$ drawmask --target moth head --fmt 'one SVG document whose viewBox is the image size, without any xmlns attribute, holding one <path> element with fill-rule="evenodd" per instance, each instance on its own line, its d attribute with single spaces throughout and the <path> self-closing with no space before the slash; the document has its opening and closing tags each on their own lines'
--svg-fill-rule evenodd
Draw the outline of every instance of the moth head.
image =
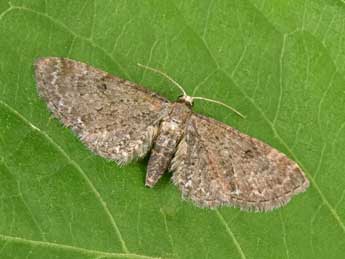
<svg viewBox="0 0 345 259">
<path fill-rule="evenodd" d="M 186 95 L 182 95 L 178 97 L 178 102 L 182 102 L 186 104 L 191 107 L 193 106 L 193 97 Z"/>
</svg>

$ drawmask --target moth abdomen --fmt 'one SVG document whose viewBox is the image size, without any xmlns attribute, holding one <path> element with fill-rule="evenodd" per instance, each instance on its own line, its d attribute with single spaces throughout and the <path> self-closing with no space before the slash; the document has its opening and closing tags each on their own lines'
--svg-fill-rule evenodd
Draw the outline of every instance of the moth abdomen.
<svg viewBox="0 0 345 259">
<path fill-rule="evenodd" d="M 191 113 L 191 109 L 186 104 L 182 103 L 175 103 L 170 114 L 161 122 L 158 135 L 154 143 L 153 147 L 148 164 L 147 170 L 146 181 L 146 186 L 150 187 L 154 186 L 168 168 L 175 153 L 178 145 L 184 133 L 185 123 L 189 117 Z"/>
</svg>

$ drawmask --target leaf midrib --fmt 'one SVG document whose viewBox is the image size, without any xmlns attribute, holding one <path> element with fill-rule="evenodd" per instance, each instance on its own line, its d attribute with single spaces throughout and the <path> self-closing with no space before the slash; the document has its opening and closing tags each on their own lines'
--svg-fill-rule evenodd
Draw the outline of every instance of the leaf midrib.
<svg viewBox="0 0 345 259">
<path fill-rule="evenodd" d="M 129 253 L 117 253 L 105 252 L 97 250 L 88 249 L 80 247 L 68 245 L 57 243 L 45 241 L 40 241 L 23 238 L 0 234 L 0 240 L 8 241 L 16 243 L 25 244 L 35 246 L 45 247 L 50 248 L 68 251 L 73 251 L 81 253 L 81 254 L 99 256 L 106 257 L 132 259 L 164 259 L 161 257 L 155 257 L 137 254 Z M 167 259 L 169 258 L 164 258 Z"/>
</svg>

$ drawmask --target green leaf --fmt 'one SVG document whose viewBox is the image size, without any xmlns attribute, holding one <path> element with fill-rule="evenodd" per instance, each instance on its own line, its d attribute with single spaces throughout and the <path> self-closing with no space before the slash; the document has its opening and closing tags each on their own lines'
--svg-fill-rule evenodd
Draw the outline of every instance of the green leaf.
<svg viewBox="0 0 345 259">
<path fill-rule="evenodd" d="M 0 249 L 0 258 L 263 258 L 342 258 L 345 253 L 345 119 L 345 79 L 345 2 L 341 0 L 275 1 L 246 0 L 190 1 L 177 0 L 165 1 L 114 0 L 110 1 L 69 1 L 37 0 L 3 2 L 0 2 Z M 216 118 L 266 142 L 284 152 L 301 165 L 312 183 L 306 193 L 297 196 L 285 207 L 269 213 L 251 213 L 232 208 L 213 210 L 201 209 L 181 199 L 179 191 L 170 183 L 168 174 L 153 190 L 143 187 L 147 160 L 121 168 L 93 154 L 83 146 L 74 134 L 52 118 L 44 102 L 38 97 L 33 72 L 33 61 L 41 56 L 61 56 L 80 60 L 147 87 L 173 100 L 181 93 L 163 78 L 135 66 L 138 62 L 163 70 L 185 87 L 188 93 L 215 99 L 235 107 L 248 117 L 244 121 L 220 106 L 198 102 L 194 111 Z"/>
</svg>

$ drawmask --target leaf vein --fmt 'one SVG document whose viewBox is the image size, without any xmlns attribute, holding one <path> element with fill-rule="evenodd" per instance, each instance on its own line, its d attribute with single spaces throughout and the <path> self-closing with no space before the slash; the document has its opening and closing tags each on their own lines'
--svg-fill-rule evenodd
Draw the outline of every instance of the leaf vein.
<svg viewBox="0 0 345 259">
<path fill-rule="evenodd" d="M 303 164 L 299 160 L 287 143 L 284 141 L 276 129 L 274 124 L 272 122 L 266 115 L 264 112 L 248 94 L 240 87 L 236 83 L 227 72 L 222 69 L 218 63 L 216 58 L 213 55 L 210 49 L 204 40 L 200 36 L 199 34 L 194 31 L 186 21 L 184 21 L 186 25 L 186 29 L 193 31 L 197 37 L 199 37 L 200 41 L 204 43 L 204 46 L 210 55 L 211 58 L 217 68 L 224 73 L 224 74 L 229 80 L 233 81 L 234 85 L 240 92 L 257 110 L 262 117 L 271 128 L 276 137 L 280 142 L 287 150 L 291 155 L 294 160 L 301 166 L 303 170 L 307 175 L 310 181 L 314 187 L 324 203 L 329 210 L 331 214 L 335 219 L 338 224 L 337 224 L 342 230 L 345 235 L 345 225 L 339 215 L 337 211 L 330 203 L 326 197 L 321 190 L 315 179 L 312 176 L 309 171 L 307 171 Z"/>
<path fill-rule="evenodd" d="M 226 230 L 226 231 L 232 239 L 234 244 L 238 251 L 242 259 L 246 259 L 246 257 L 239 243 L 234 234 L 231 230 L 228 224 L 225 220 L 221 213 L 220 213 L 218 209 L 215 209 L 216 213 L 219 219 L 224 226 Z"/>
<path fill-rule="evenodd" d="M 91 39 L 78 34 L 61 22 L 50 16 L 46 14 L 23 6 L 15 6 L 13 5 L 8 12 L 13 10 L 17 10 L 26 12 L 30 12 L 39 16 L 44 17 L 52 22 L 62 28 L 67 32 L 76 37 L 88 43 L 95 48 L 101 51 L 115 64 L 116 64 L 123 74 L 130 80 L 132 80 L 130 76 L 122 66 L 113 58 L 111 54 L 110 54 L 102 47 L 97 44 Z M 0 21 L 2 17 L 0 15 Z"/>
<path fill-rule="evenodd" d="M 25 200 L 23 194 L 21 190 L 20 183 L 16 180 L 15 176 L 11 173 L 11 169 L 10 168 L 5 162 L 5 157 L 4 159 L 1 155 L 0 158 L 0 162 L 8 172 L 11 176 L 17 187 L 17 189 L 18 195 L 12 196 L 18 198 L 23 205 L 24 207 L 31 219 L 41 236 L 43 240 L 46 240 L 45 235 L 36 218 L 30 209 Z M 13 219 L 12 223 L 13 223 L 14 223 L 15 219 L 14 215 L 13 214 Z M 12 229 L 12 225 L 14 224 L 11 224 L 11 227 Z M 0 250 L 1 252 L 1 248 Z"/>
<path fill-rule="evenodd" d="M 320 156 L 318 160 L 317 168 L 316 169 L 313 177 L 315 178 L 313 179 L 316 179 L 321 167 L 323 161 L 324 155 L 327 145 L 325 142 L 322 147 Z"/>
<path fill-rule="evenodd" d="M 120 40 L 123 36 L 126 31 L 127 27 L 133 22 L 133 19 L 128 20 L 124 25 L 123 25 L 121 30 L 114 42 L 113 48 L 112 49 L 111 54 L 115 53 L 116 50 L 119 42 Z"/>
<path fill-rule="evenodd" d="M 207 14 L 205 23 L 204 27 L 203 34 L 202 38 L 205 39 L 206 37 L 208 27 L 209 19 L 211 11 L 212 6 L 214 1 L 212 0 L 209 3 L 207 11 Z"/>
<path fill-rule="evenodd" d="M 58 249 L 67 251 L 71 251 L 78 252 L 82 254 L 92 256 L 90 255 L 98 256 L 102 257 L 102 256 L 106 257 L 130 259 L 162 259 L 164 258 L 143 255 L 131 253 L 118 253 L 104 252 L 102 251 L 89 249 L 80 247 L 57 243 L 51 242 L 34 240 L 18 237 L 1 234 L 0 235 L 0 240 L 2 240 L 6 242 L 12 242 L 20 244 L 25 244 L 35 246 L 52 248 L 53 249 Z"/>
<path fill-rule="evenodd" d="M 167 234 L 169 241 L 172 251 L 172 252 L 175 256 L 175 258 L 179 258 L 179 256 L 176 252 L 174 248 L 175 247 L 173 238 L 171 234 L 170 235 L 169 231 L 166 215 L 162 209 L 160 209 L 160 213 L 161 213 L 163 218 L 165 230 Z"/>
<path fill-rule="evenodd" d="M 108 217 L 110 221 L 111 225 L 118 237 L 121 244 L 122 248 L 125 253 L 129 253 L 129 251 L 124 240 L 117 224 L 106 203 L 103 199 L 101 195 L 91 181 L 82 168 L 65 152 L 63 148 L 54 141 L 48 134 L 32 124 L 31 122 L 15 109 L 4 102 L 5 101 L 0 100 L 0 104 L 1 104 L 11 112 L 14 114 L 33 129 L 37 131 L 40 135 L 47 139 L 69 162 L 74 166 L 81 175 L 100 203 L 104 211 Z"/>
<path fill-rule="evenodd" d="M 277 118 L 278 118 L 281 106 L 283 91 L 283 62 L 286 43 L 288 35 L 289 34 L 284 34 L 283 37 L 283 39 L 281 51 L 279 59 L 279 93 L 278 102 L 275 115 L 273 120 L 272 123 L 274 125 L 276 124 Z"/>
<path fill-rule="evenodd" d="M 287 236 L 286 232 L 286 228 L 283 218 L 282 213 L 283 212 L 279 211 L 279 214 L 282 227 L 282 234 L 284 246 L 286 251 L 286 255 L 287 259 L 289 259 L 290 258 L 289 253 L 288 245 L 287 244 L 287 240 L 286 236 Z"/>
</svg>

